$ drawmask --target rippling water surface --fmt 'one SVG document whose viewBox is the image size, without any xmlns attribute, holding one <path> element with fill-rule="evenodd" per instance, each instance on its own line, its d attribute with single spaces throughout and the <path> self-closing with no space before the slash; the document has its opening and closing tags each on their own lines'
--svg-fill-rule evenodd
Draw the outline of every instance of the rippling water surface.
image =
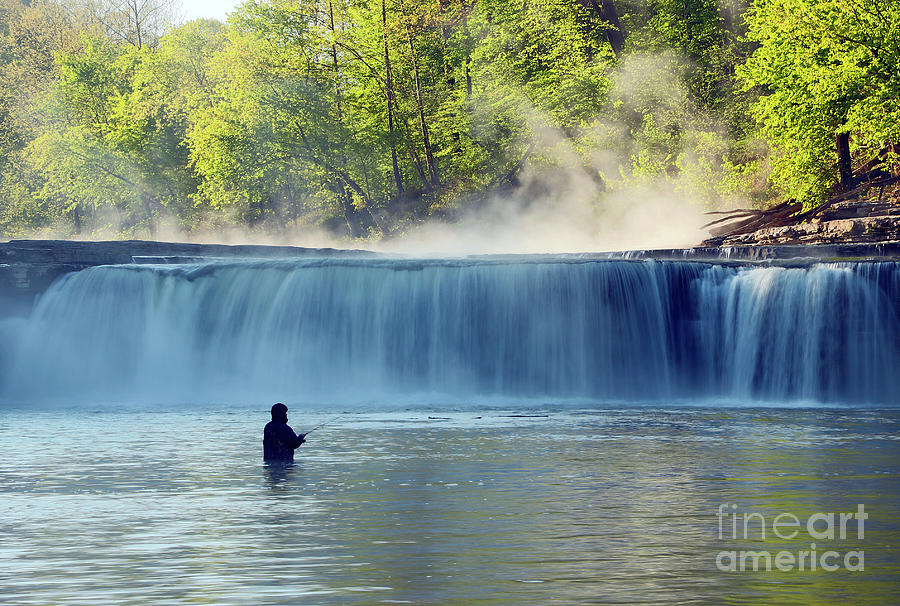
<svg viewBox="0 0 900 606">
<path fill-rule="evenodd" d="M 266 467 L 261 460 L 261 431 L 267 411 L 206 409 L 156 412 L 0 411 L 0 602 L 19 604 L 322 604 L 823 603 L 900 603 L 900 447 L 897 411 L 861 410 L 722 409 L 530 410 L 525 417 L 504 410 L 351 412 L 312 434 L 293 467 Z M 805 531 L 794 540 L 731 537 L 727 517 L 722 540 L 716 510 L 723 504 L 736 504 L 739 512 L 759 512 L 770 521 L 784 511 L 804 520 L 816 512 L 855 512 L 862 503 L 869 516 L 862 539 L 851 522 L 847 539 L 817 540 L 818 552 L 864 550 L 864 571 L 721 572 L 715 562 L 720 551 L 736 549 L 801 550 L 811 548 Z M 327 419 L 330 414 L 291 410 L 291 423 L 298 431 Z"/>
</svg>

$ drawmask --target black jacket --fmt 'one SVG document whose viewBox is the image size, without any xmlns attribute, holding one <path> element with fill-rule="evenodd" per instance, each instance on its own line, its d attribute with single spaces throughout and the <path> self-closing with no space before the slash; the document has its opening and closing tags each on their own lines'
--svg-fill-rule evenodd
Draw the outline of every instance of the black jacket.
<svg viewBox="0 0 900 606">
<path fill-rule="evenodd" d="M 305 442 L 304 434 L 296 435 L 292 428 L 285 423 L 272 420 L 264 427 L 264 438 L 263 443 L 265 460 L 293 461 L 294 457 L 294 450 Z"/>
</svg>

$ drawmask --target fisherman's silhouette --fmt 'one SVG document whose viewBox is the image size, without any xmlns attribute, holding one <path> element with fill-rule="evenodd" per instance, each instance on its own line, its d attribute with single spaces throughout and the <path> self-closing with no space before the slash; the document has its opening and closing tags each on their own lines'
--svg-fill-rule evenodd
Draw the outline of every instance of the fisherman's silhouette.
<svg viewBox="0 0 900 606">
<path fill-rule="evenodd" d="M 263 444 L 265 461 L 273 461 L 292 462 L 294 458 L 294 450 L 305 442 L 305 434 L 297 435 L 287 423 L 288 419 L 287 414 L 288 408 L 282 403 L 276 403 L 271 410 L 272 420 L 265 426 Z"/>
</svg>

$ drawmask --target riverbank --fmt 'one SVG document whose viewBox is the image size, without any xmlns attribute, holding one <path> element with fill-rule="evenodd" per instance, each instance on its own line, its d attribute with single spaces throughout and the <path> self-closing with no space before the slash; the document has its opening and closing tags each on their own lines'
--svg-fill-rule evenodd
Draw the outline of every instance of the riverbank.
<svg viewBox="0 0 900 606">
<path fill-rule="evenodd" d="M 721 247 L 742 246 L 852 244 L 874 244 L 900 241 L 900 177 L 883 177 L 861 183 L 854 190 L 836 194 L 817 207 L 803 212 L 802 204 L 791 200 L 763 209 L 740 209 L 724 212 L 718 211 L 707 213 L 722 216 L 706 225 L 712 236 L 700 245 Z M 872 193 L 877 190 L 878 198 L 872 197 Z"/>
</svg>

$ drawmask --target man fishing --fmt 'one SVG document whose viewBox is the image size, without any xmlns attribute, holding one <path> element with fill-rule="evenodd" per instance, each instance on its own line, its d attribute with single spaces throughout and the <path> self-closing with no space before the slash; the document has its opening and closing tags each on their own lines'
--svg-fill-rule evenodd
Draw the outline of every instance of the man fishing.
<svg viewBox="0 0 900 606">
<path fill-rule="evenodd" d="M 277 403 L 271 407 L 272 420 L 265 425 L 263 442 L 264 452 L 264 461 L 294 461 L 294 450 L 304 443 L 307 434 L 301 434 L 297 435 L 287 423 L 288 419 L 287 415 L 288 407 L 282 403 Z"/>
</svg>

